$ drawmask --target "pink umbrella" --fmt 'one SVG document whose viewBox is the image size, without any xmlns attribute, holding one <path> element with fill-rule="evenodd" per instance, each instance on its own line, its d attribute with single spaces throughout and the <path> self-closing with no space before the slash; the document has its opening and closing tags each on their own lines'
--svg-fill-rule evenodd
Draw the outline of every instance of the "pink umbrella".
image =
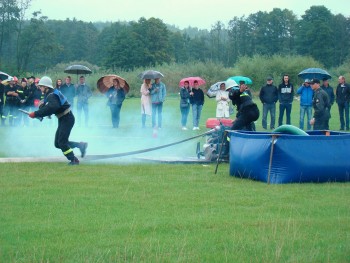
<svg viewBox="0 0 350 263">
<path fill-rule="evenodd" d="M 194 86 L 193 84 L 196 79 L 198 81 L 198 85 L 202 85 L 206 83 L 202 78 L 198 77 L 189 77 L 181 79 L 179 83 L 179 87 L 183 87 L 184 86 L 184 82 L 187 81 L 188 81 L 190 86 L 192 87 Z"/>
</svg>

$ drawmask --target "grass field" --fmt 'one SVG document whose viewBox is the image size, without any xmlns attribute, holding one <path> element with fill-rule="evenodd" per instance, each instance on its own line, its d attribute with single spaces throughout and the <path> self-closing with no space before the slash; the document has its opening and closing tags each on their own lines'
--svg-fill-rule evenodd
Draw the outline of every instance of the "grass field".
<svg viewBox="0 0 350 263">
<path fill-rule="evenodd" d="M 0 262 L 350 262 L 350 185 L 346 183 L 269 185 L 263 183 L 231 177 L 228 172 L 229 164 L 220 164 L 218 174 L 214 174 L 215 164 L 167 164 L 141 163 L 129 157 L 105 162 L 82 162 L 81 166 L 69 167 L 63 163 L 0 163 Z M 112 129 L 104 99 L 97 98 L 91 103 L 97 105 L 91 117 L 90 128 L 75 127 L 71 137 L 86 137 L 89 142 L 88 154 L 113 153 L 141 149 L 179 140 L 206 131 L 205 120 L 215 114 L 215 104 L 213 100 L 206 100 L 199 132 L 191 131 L 181 131 L 179 123 L 178 102 L 177 98 L 169 98 L 164 109 L 164 124 L 157 138 L 152 138 L 152 128 L 140 129 L 139 99 L 129 99 L 124 103 L 120 130 Z M 56 124 L 47 120 L 35 127 L 0 128 L 0 152 L 3 157 L 38 156 L 60 156 L 61 152 L 53 147 L 53 135 Z M 194 155 L 196 140 L 170 149 L 148 153 L 152 156 L 182 155 L 187 156 Z M 298 101 L 294 101 L 292 124 L 298 126 Z M 331 129 L 339 129 L 337 112 L 333 106 Z M 261 117 L 255 125 L 261 131 Z"/>
</svg>

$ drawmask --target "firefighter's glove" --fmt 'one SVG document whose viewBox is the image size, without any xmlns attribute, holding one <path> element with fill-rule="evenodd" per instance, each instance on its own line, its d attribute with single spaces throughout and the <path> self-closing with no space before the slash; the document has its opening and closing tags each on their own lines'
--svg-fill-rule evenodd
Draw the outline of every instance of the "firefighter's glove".
<svg viewBox="0 0 350 263">
<path fill-rule="evenodd" d="M 35 112 L 31 112 L 31 114 L 30 112 L 28 116 L 31 118 L 35 118 Z"/>
</svg>

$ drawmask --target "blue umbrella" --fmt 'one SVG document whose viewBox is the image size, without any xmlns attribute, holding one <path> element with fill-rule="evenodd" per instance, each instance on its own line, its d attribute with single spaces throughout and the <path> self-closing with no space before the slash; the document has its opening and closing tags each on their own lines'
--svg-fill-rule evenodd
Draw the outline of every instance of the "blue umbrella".
<svg viewBox="0 0 350 263">
<path fill-rule="evenodd" d="M 305 69 L 298 74 L 299 77 L 305 80 L 306 79 L 311 79 L 316 78 L 321 80 L 324 79 L 331 79 L 331 75 L 325 70 L 318 68 L 309 68 Z"/>
<path fill-rule="evenodd" d="M 227 79 L 228 80 L 226 81 L 233 80 L 237 83 L 241 82 L 239 81 L 244 81 L 246 85 L 247 84 L 251 84 L 253 83 L 251 79 L 247 77 L 243 76 L 232 76 L 234 77 L 230 77 Z"/>
</svg>

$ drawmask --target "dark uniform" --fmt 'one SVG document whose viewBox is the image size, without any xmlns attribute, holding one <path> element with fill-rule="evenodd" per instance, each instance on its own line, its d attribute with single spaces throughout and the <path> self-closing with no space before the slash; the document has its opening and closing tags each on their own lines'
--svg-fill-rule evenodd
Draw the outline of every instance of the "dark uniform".
<svg viewBox="0 0 350 263">
<path fill-rule="evenodd" d="M 4 122 L 7 117 L 9 121 L 9 125 L 12 126 L 16 124 L 16 120 L 18 115 L 19 101 L 18 93 L 17 92 L 18 86 L 9 84 L 4 89 L 6 99 L 3 112 L 2 121 L 3 119 Z"/>
<path fill-rule="evenodd" d="M 318 88 L 318 89 L 314 91 L 313 102 L 312 101 L 314 112 L 314 117 L 315 121 L 313 129 L 316 130 L 321 130 L 328 129 L 328 121 L 330 117 L 330 103 L 329 98 L 327 94 L 322 88 Z"/>
<path fill-rule="evenodd" d="M 335 95 L 334 92 L 333 87 L 329 86 L 331 85 L 325 86 L 324 87 L 324 83 L 321 87 L 327 94 L 329 98 L 330 102 L 330 104 L 329 109 L 331 113 L 331 108 L 334 103 L 335 99 Z M 329 121 L 328 119 L 327 128 L 328 130 L 329 128 Z M 331 114 L 330 117 L 331 119 Z"/>
<path fill-rule="evenodd" d="M 24 86 L 19 86 L 17 90 L 18 95 L 19 94 L 18 99 L 19 97 L 19 108 L 25 110 L 25 111 L 29 111 L 29 107 L 27 105 L 27 101 L 29 94 L 29 90 L 27 86 L 23 87 Z M 19 114 L 18 117 L 17 121 L 20 126 L 23 117 L 23 124 L 26 126 L 28 126 L 29 122 L 28 118 L 23 114 Z"/>
<path fill-rule="evenodd" d="M 26 107 L 27 105 L 30 109 L 34 109 L 34 101 L 35 93 L 36 93 L 38 89 L 34 83 L 33 83 L 29 85 L 28 90 L 28 96 L 26 100 Z"/>
<path fill-rule="evenodd" d="M 240 92 L 242 91 L 236 89 L 234 90 L 233 90 L 229 93 L 229 97 L 232 101 L 233 105 L 236 105 L 237 109 L 236 119 L 233 124 L 232 129 L 233 130 L 243 130 L 254 131 L 255 129 L 254 121 L 256 121 L 259 117 L 259 110 L 257 106 L 252 100 L 247 91 Z"/>
<path fill-rule="evenodd" d="M 70 109 L 70 105 L 69 103 L 62 93 L 57 90 L 50 89 L 45 95 L 44 102 L 42 106 L 40 106 L 39 110 L 34 112 L 36 118 L 40 118 L 54 114 L 55 114 L 58 119 L 58 127 L 55 136 L 55 147 L 61 149 L 66 158 L 71 161 L 69 164 L 79 164 L 79 160 L 75 156 L 73 150 L 76 147 L 80 149 L 83 157 L 84 157 L 87 143 L 69 141 L 69 136 L 75 122 L 75 118 L 73 114 Z"/>
</svg>

